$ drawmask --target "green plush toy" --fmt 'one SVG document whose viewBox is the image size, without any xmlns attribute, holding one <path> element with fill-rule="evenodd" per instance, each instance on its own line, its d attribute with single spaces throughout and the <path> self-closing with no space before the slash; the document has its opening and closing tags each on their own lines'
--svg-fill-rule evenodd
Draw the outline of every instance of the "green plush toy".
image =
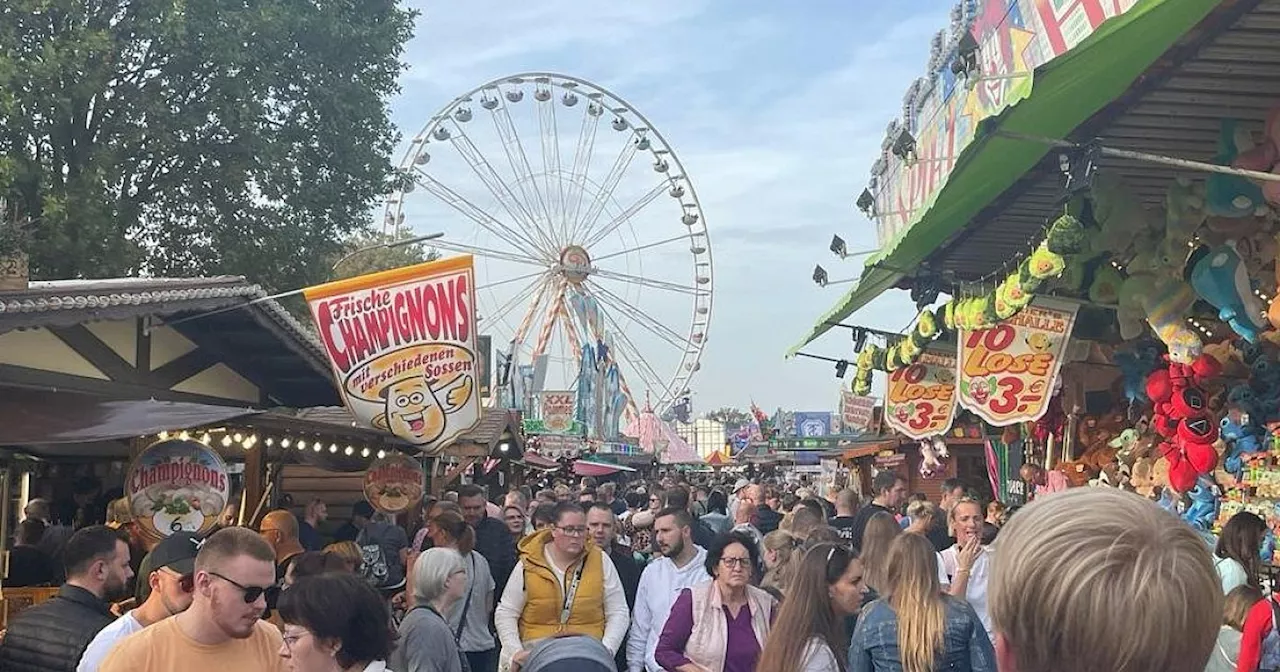
<svg viewBox="0 0 1280 672">
<path fill-rule="evenodd" d="M 1084 251 L 1087 245 L 1085 229 L 1079 220 L 1068 214 L 1064 214 L 1051 225 L 1043 245 L 1052 253 L 1065 256 L 1078 254 Z"/>
<path fill-rule="evenodd" d="M 915 332 L 922 337 L 931 341 L 939 335 L 939 328 L 933 312 L 928 310 L 922 310 L 918 316 Z"/>
<path fill-rule="evenodd" d="M 1041 281 L 1058 276 L 1065 270 L 1066 262 L 1062 256 L 1049 250 L 1047 244 L 1042 244 L 1028 257 L 1027 262 L 1029 266 L 1029 271 L 1032 277 Z"/>
<path fill-rule="evenodd" d="M 1116 305 L 1119 301 L 1120 290 L 1125 280 L 1118 271 L 1108 263 L 1104 263 L 1095 270 L 1093 281 L 1090 285 L 1088 293 L 1089 300 L 1094 303 L 1104 305 Z"/>
</svg>

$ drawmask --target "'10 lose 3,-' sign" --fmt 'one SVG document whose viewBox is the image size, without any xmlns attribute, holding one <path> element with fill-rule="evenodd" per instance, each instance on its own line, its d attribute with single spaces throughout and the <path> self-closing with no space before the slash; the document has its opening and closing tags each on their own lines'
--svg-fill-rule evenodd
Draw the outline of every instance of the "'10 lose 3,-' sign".
<svg viewBox="0 0 1280 672">
<path fill-rule="evenodd" d="M 921 439 L 945 433 L 950 429 L 955 415 L 954 375 L 956 360 L 954 354 L 926 349 L 915 364 L 896 370 L 888 376 L 888 391 L 885 396 L 885 422 L 894 430 L 913 439 Z"/>
<path fill-rule="evenodd" d="M 988 329 L 960 332 L 959 365 L 957 372 L 958 402 L 993 426 L 1007 426 L 1019 422 L 1039 420 L 1047 410 L 1054 382 L 1060 370 L 1065 346 L 1070 334 L 1078 306 L 1039 298 L 1036 303 L 1008 320 Z"/>
</svg>

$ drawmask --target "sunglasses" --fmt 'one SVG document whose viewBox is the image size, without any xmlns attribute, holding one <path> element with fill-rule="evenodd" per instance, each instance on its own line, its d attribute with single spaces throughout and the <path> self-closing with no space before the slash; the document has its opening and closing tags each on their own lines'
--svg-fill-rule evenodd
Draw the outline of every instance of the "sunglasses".
<svg viewBox="0 0 1280 672">
<path fill-rule="evenodd" d="M 261 597 L 265 596 L 268 603 L 273 604 L 279 596 L 281 590 L 280 586 L 274 584 L 266 587 L 254 586 L 246 586 L 236 581 L 218 573 L 210 571 L 209 574 L 225 581 L 240 590 L 243 594 L 243 599 L 246 604 L 251 604 L 257 601 Z"/>
</svg>

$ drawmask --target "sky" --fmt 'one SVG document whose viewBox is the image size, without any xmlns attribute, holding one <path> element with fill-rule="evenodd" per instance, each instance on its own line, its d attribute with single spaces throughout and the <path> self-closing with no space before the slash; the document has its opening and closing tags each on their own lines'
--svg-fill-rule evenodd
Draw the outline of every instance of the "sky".
<svg viewBox="0 0 1280 672">
<path fill-rule="evenodd" d="M 827 248 L 833 234 L 841 235 L 851 252 L 875 247 L 874 228 L 853 203 L 865 185 L 888 123 L 901 113 L 901 98 L 911 81 L 925 73 L 931 35 L 948 25 L 951 0 L 884 3 L 867 0 L 810 0 L 800 3 L 753 0 L 648 0 L 636 3 L 578 0 L 409 2 L 419 12 L 414 39 L 407 45 L 401 94 L 391 102 L 393 120 L 407 140 L 453 98 L 488 81 L 524 71 L 558 72 L 589 80 L 617 94 L 643 113 L 674 148 L 699 196 L 714 260 L 714 306 L 700 370 L 690 384 L 695 415 L 724 406 L 820 410 L 834 410 L 839 388 L 832 363 L 783 355 L 852 285 L 815 286 L 810 277 L 815 262 L 826 268 L 833 282 L 860 274 L 860 259 L 838 260 Z M 894 289 L 846 321 L 896 332 L 906 326 L 915 312 L 905 293 Z M 852 358 L 849 331 L 836 328 L 804 350 L 824 356 Z M 415 221 L 411 210 L 408 226 L 423 232 L 432 225 Z M 664 259 L 655 251 L 644 259 L 660 267 Z M 676 314 L 686 303 L 664 307 Z M 649 301 L 682 301 L 659 296 Z"/>
</svg>

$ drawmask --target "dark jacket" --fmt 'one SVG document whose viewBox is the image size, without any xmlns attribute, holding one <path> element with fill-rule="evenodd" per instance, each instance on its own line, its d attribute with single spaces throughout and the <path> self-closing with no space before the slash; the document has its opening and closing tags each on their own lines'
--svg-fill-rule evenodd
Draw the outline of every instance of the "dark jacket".
<svg viewBox="0 0 1280 672">
<path fill-rule="evenodd" d="M 783 516 L 779 513 L 772 510 L 766 506 L 760 506 L 757 512 L 756 528 L 763 534 L 768 534 L 779 529 Z"/>
<path fill-rule="evenodd" d="M 643 568 L 637 562 L 630 548 L 615 543 L 608 554 L 615 567 L 623 587 L 629 611 L 633 611 L 634 609 L 639 580 Z M 620 646 L 615 657 L 616 669 L 621 670 L 628 670 L 625 644 Z"/>
<path fill-rule="evenodd" d="M 517 555 L 515 541 L 504 522 L 490 517 L 486 517 L 475 528 L 475 543 L 474 550 L 480 553 L 489 563 L 492 576 L 496 585 L 494 598 L 498 600 L 503 593 L 507 582 L 517 560 Z"/>
<path fill-rule="evenodd" d="M 24 610 L 9 621 L 5 636 L 0 645 L 0 670 L 7 672 L 74 672 L 85 649 L 99 631 L 114 620 L 107 603 L 81 587 L 64 584 L 56 596 L 46 602 Z"/>
</svg>

